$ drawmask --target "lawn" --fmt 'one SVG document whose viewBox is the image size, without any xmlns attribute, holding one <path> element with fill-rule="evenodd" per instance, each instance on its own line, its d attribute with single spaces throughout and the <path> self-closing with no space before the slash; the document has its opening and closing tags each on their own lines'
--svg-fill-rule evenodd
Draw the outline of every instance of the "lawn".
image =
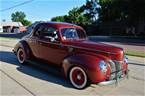
<svg viewBox="0 0 145 96">
<path fill-rule="evenodd" d="M 141 57 L 145 58 L 145 52 L 139 52 L 126 50 L 125 53 L 127 55 L 132 56 Z"/>
<path fill-rule="evenodd" d="M 0 41 L 3 40 L 16 40 L 18 38 L 14 38 L 6 37 L 0 37 Z"/>
</svg>

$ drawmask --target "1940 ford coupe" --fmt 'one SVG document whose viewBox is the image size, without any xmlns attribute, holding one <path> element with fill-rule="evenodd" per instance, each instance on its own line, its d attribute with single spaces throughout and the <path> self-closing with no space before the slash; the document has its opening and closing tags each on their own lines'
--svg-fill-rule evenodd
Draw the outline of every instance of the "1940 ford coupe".
<svg viewBox="0 0 145 96">
<path fill-rule="evenodd" d="M 74 87 L 78 89 L 82 89 L 86 87 L 90 84 L 103 84 L 101 85 L 111 84 L 115 83 L 126 77 L 128 74 L 128 68 L 127 59 L 125 58 L 124 51 L 122 48 L 116 47 L 114 46 L 101 43 L 92 42 L 88 40 L 85 32 L 84 29 L 79 26 L 73 24 L 56 22 L 44 22 L 38 24 L 33 28 L 31 33 L 24 37 L 18 42 L 13 50 L 13 52 L 17 55 L 18 61 L 22 64 L 23 64 L 29 60 L 31 60 L 34 58 L 38 59 L 40 61 L 44 61 L 48 63 L 58 67 L 62 69 L 63 71 L 64 76 L 68 78 L 70 82 L 73 86 Z"/>
</svg>

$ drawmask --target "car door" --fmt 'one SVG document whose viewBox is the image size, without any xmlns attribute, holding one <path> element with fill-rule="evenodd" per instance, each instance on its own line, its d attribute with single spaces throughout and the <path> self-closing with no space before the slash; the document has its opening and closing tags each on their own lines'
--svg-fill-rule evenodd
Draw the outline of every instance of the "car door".
<svg viewBox="0 0 145 96">
<path fill-rule="evenodd" d="M 38 24 L 33 30 L 33 31 L 29 39 L 28 38 L 28 43 L 31 49 L 33 54 L 36 58 L 40 58 L 40 46 L 38 42 L 39 41 L 40 33 L 43 28 L 44 27 L 40 24 Z"/>
<path fill-rule="evenodd" d="M 65 56 L 68 54 L 67 47 L 61 45 L 61 43 L 60 43 L 58 34 L 57 29 L 56 29 L 53 27 L 51 27 L 47 25 L 43 26 L 45 27 L 41 35 L 42 35 L 38 42 L 40 46 L 40 58 L 46 61 L 48 61 L 56 65 L 56 66 L 60 66 L 61 63 Z M 50 40 L 53 38 L 57 39 L 54 41 Z M 56 32 L 56 35 L 55 37 L 53 33 Z M 58 37 L 58 38 L 54 38 L 57 37 Z"/>
</svg>

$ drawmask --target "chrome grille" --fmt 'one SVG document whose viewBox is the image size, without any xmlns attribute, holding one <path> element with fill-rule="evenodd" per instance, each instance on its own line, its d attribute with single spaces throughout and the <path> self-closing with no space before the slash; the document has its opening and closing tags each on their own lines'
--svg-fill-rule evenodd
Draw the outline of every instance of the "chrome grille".
<svg viewBox="0 0 145 96">
<path fill-rule="evenodd" d="M 113 61 L 109 61 L 109 64 L 111 68 L 111 73 L 116 71 L 116 67 L 114 62 Z"/>
<path fill-rule="evenodd" d="M 111 68 L 111 73 L 110 80 L 114 79 L 115 77 L 116 79 L 116 74 L 121 72 L 122 74 L 121 69 L 122 71 L 122 66 L 123 62 L 121 61 L 117 61 L 113 60 L 115 61 L 109 61 L 109 64 Z"/>
<path fill-rule="evenodd" d="M 112 61 L 114 62 L 116 67 L 116 71 L 121 71 L 122 70 L 122 66 L 123 62 L 121 61 Z"/>
</svg>

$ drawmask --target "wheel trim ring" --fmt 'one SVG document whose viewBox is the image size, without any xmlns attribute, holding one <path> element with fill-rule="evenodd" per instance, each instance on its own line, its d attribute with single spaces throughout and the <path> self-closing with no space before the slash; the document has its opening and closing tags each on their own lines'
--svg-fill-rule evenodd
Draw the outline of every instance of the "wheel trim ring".
<svg viewBox="0 0 145 96">
<path fill-rule="evenodd" d="M 24 54 L 21 50 L 19 53 L 19 57 L 22 62 L 24 59 Z"/>
<path fill-rule="evenodd" d="M 83 72 L 77 69 L 73 71 L 72 74 L 72 79 L 74 82 L 75 83 L 78 85 L 82 85 L 84 82 L 84 78 L 85 80 L 84 75 L 85 74 L 81 73 Z"/>
<path fill-rule="evenodd" d="M 25 54 L 23 50 L 24 49 L 19 49 L 18 51 L 17 58 L 18 56 L 18 60 L 21 64 L 22 63 L 25 61 Z"/>
<path fill-rule="evenodd" d="M 80 89 L 81 88 L 85 87 L 87 83 L 87 78 L 86 74 L 82 68 L 79 67 L 75 67 L 71 69 L 70 74 L 70 80 L 73 86 Z M 76 75 L 74 79 L 73 77 L 73 73 L 76 69 L 77 70 L 81 71 L 83 76 L 84 76 L 83 80 L 80 82 L 76 83 L 76 81 L 73 81 L 76 79 Z M 82 78 L 82 77 L 81 76 L 81 78 Z"/>
</svg>

